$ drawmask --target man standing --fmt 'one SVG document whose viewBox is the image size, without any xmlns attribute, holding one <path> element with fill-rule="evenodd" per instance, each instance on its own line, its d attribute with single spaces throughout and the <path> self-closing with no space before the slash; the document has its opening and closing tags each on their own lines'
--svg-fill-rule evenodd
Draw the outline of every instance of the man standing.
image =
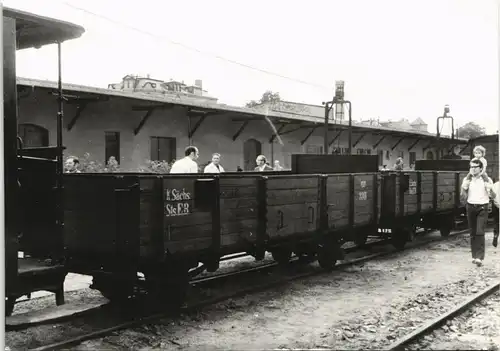
<svg viewBox="0 0 500 351">
<path fill-rule="evenodd" d="M 204 169 L 204 173 L 223 173 L 224 171 L 223 167 L 220 164 L 220 159 L 221 155 L 219 153 L 216 153 L 212 154 L 212 160 Z"/>
<path fill-rule="evenodd" d="M 494 183 L 493 187 L 493 191 L 495 194 L 495 196 L 493 200 L 493 204 L 492 209 L 494 221 L 494 230 L 493 247 L 497 247 L 498 243 L 499 231 L 500 199 L 500 183 L 498 180 Z"/>
<path fill-rule="evenodd" d="M 191 146 L 185 147 L 185 157 L 181 159 L 176 161 L 172 166 L 170 172 L 172 174 L 177 173 L 198 173 L 198 166 L 195 160 L 197 160 L 199 156 L 199 152 L 197 147 Z"/>
<path fill-rule="evenodd" d="M 471 250 L 472 256 L 472 262 L 478 266 L 482 265 L 485 255 L 485 227 L 487 220 L 490 197 L 494 197 L 491 179 L 484 181 L 481 175 L 483 164 L 479 159 L 475 158 L 470 161 L 470 170 L 468 175 L 463 181 L 461 190 L 462 196 L 466 201 L 466 206 L 468 221 L 470 229 Z"/>
</svg>

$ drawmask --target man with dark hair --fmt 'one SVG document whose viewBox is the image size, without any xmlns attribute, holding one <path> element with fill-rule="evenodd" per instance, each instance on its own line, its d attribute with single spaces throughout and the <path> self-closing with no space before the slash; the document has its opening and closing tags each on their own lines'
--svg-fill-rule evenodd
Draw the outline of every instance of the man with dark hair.
<svg viewBox="0 0 500 351">
<path fill-rule="evenodd" d="M 466 206 L 468 221 L 470 229 L 471 250 L 472 256 L 472 262 L 478 266 L 482 265 L 485 255 L 485 229 L 488 213 L 488 206 L 491 198 L 495 196 L 493 191 L 492 182 L 489 177 L 486 182 L 481 175 L 483 164 L 479 159 L 475 158 L 470 161 L 470 170 L 468 175 L 463 181 L 461 189 L 461 196 L 466 202 Z"/>
<path fill-rule="evenodd" d="M 68 173 L 80 173 L 80 171 L 78 169 L 79 163 L 80 165 L 78 157 L 72 156 L 68 157 L 68 158 L 65 163 L 65 172 Z"/>
<path fill-rule="evenodd" d="M 199 152 L 197 147 L 193 146 L 189 146 L 185 148 L 185 157 L 177 161 L 173 164 L 171 168 L 170 173 L 198 173 L 198 166 L 195 160 L 197 160 L 199 156 Z"/>
</svg>

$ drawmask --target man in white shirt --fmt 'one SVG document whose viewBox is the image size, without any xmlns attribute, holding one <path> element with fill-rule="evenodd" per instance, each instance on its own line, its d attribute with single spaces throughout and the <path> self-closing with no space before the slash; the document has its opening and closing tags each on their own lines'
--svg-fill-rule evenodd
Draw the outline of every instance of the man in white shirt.
<svg viewBox="0 0 500 351">
<path fill-rule="evenodd" d="M 221 156 L 219 153 L 215 153 L 213 154 L 212 155 L 212 161 L 205 167 L 204 172 L 205 173 L 223 173 L 224 171 L 223 167 L 220 164 L 220 160 Z"/>
<path fill-rule="evenodd" d="M 499 214 L 500 204 L 500 183 L 498 180 L 494 183 L 493 187 L 493 191 L 496 195 L 493 200 L 493 206 L 492 208 L 494 220 L 494 230 L 493 247 L 497 247 L 498 243 L 499 231 L 499 218 L 500 212 Z"/>
<path fill-rule="evenodd" d="M 197 160 L 199 156 L 199 152 L 197 148 L 193 146 L 189 146 L 185 148 L 185 157 L 181 159 L 176 161 L 172 166 L 170 172 L 171 174 L 188 173 L 198 173 L 198 166 L 195 160 Z"/>
<path fill-rule="evenodd" d="M 490 201 L 490 197 L 494 197 L 492 182 L 490 178 L 485 182 L 481 176 L 483 164 L 479 159 L 475 158 L 470 161 L 470 170 L 468 175 L 463 181 L 461 190 L 462 196 L 466 201 L 466 207 L 470 232 L 471 244 L 472 262 L 478 266 L 482 265 L 485 255 L 485 240 L 484 236 L 488 213 L 488 206 Z"/>
</svg>

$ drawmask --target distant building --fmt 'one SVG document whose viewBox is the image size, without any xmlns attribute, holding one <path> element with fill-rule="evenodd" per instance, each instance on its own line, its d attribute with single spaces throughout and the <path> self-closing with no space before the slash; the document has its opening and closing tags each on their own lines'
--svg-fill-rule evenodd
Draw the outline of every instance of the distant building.
<svg viewBox="0 0 500 351">
<path fill-rule="evenodd" d="M 308 116 L 318 118 L 318 120 L 324 120 L 324 106 L 286 101 L 281 100 L 280 102 L 265 103 L 255 107 L 254 108 L 261 111 L 266 110 L 286 113 L 296 115 Z M 428 125 L 419 117 L 412 122 L 404 118 L 398 121 L 391 121 L 381 122 L 379 118 L 376 119 L 372 118 L 371 119 L 358 121 L 352 120 L 353 125 L 363 125 L 375 127 L 385 127 L 391 129 L 410 131 L 418 131 L 428 133 Z M 341 124 L 348 124 L 348 112 L 343 110 L 343 113 L 334 115 L 333 109 L 330 113 L 330 119 L 336 123 Z"/>
<path fill-rule="evenodd" d="M 420 118 L 418 118 L 412 122 L 411 122 L 407 119 L 403 118 L 403 119 L 397 121 L 393 121 L 379 122 L 381 126 L 383 126 L 389 128 L 394 128 L 406 130 L 416 130 L 424 132 L 428 132 L 428 124 L 427 124 Z"/>
<path fill-rule="evenodd" d="M 184 97 L 192 98 L 199 101 L 211 102 L 216 103 L 218 99 L 207 95 L 207 91 L 202 89 L 202 80 L 195 80 L 194 85 L 187 85 L 182 82 L 171 80 L 167 82 L 161 80 L 150 78 L 149 75 L 146 77 L 131 75 L 127 75 L 122 78 L 122 82 L 108 85 L 108 89 L 119 90 L 126 92 L 155 94 L 176 96 L 177 95 Z"/>
</svg>

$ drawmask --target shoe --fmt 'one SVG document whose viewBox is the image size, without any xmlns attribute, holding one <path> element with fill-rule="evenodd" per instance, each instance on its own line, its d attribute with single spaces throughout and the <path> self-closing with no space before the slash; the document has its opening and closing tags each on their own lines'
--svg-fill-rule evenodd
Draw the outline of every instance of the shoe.
<svg viewBox="0 0 500 351">
<path fill-rule="evenodd" d="M 495 248 L 497 247 L 498 243 L 498 236 L 495 236 L 493 239 L 493 243 L 492 243 Z"/>
<path fill-rule="evenodd" d="M 475 257 L 473 260 L 472 258 L 472 263 L 475 264 L 477 264 L 477 260 Z"/>
<path fill-rule="evenodd" d="M 482 266 L 483 265 L 483 261 L 479 259 L 477 259 L 476 262 L 475 262 L 478 267 Z"/>
</svg>

